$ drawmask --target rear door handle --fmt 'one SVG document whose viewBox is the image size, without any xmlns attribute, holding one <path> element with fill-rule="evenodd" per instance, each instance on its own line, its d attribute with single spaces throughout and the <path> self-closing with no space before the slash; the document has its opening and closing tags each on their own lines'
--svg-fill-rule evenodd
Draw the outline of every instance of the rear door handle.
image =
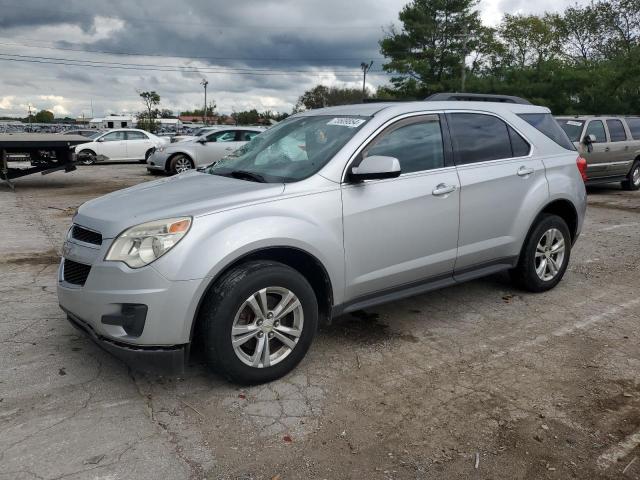
<svg viewBox="0 0 640 480">
<path fill-rule="evenodd" d="M 604 151 L 607 152 L 611 151 L 610 150 L 610 147 L 605 147 Z"/>
<path fill-rule="evenodd" d="M 228 151 L 230 151 L 234 149 L 232 147 L 228 147 L 224 149 Z"/>
<path fill-rule="evenodd" d="M 455 191 L 458 188 L 454 185 L 447 185 L 443 183 L 437 185 L 435 189 L 431 192 L 435 196 L 441 196 L 446 195 Z"/>
<path fill-rule="evenodd" d="M 518 169 L 517 174 L 517 175 L 523 177 L 531 174 L 534 173 L 534 169 L 523 166 L 522 166 Z"/>
</svg>

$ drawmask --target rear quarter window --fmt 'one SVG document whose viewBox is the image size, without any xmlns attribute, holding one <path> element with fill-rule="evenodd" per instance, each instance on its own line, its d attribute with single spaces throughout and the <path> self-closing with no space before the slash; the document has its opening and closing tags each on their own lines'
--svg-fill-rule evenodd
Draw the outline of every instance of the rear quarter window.
<svg viewBox="0 0 640 480">
<path fill-rule="evenodd" d="M 626 121 L 633 139 L 638 140 L 640 140 L 640 118 L 627 118 Z"/>
<path fill-rule="evenodd" d="M 577 150 L 565 132 L 556 121 L 550 113 L 527 113 L 517 115 L 560 146 L 568 150 Z"/>
</svg>

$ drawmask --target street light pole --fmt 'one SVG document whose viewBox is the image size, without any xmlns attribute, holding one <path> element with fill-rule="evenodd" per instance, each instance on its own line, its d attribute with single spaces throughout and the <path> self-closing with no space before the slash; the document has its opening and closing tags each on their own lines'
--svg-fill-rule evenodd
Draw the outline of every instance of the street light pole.
<svg viewBox="0 0 640 480">
<path fill-rule="evenodd" d="M 203 79 L 201 83 L 204 87 L 204 101 L 203 120 L 205 125 L 207 125 L 207 86 L 209 82 L 205 79 Z"/>
</svg>

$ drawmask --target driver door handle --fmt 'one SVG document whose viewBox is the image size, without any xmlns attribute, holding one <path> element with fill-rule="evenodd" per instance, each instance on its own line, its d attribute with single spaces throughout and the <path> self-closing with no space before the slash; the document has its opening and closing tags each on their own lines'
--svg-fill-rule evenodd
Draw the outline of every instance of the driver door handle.
<svg viewBox="0 0 640 480">
<path fill-rule="evenodd" d="M 441 196 L 446 195 L 455 191 L 458 188 L 454 185 L 447 185 L 443 183 L 437 185 L 435 189 L 431 192 L 435 196 Z"/>
<path fill-rule="evenodd" d="M 517 174 L 517 175 L 523 177 L 531 174 L 534 173 L 534 169 L 523 166 L 522 166 L 518 169 Z"/>
</svg>

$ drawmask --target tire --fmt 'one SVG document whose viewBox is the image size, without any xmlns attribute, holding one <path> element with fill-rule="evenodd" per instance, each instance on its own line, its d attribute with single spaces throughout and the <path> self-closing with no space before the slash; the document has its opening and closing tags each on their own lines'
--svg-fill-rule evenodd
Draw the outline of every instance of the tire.
<svg viewBox="0 0 640 480">
<path fill-rule="evenodd" d="M 84 150 L 78 153 L 78 161 L 83 165 L 92 165 L 96 163 L 96 157 L 97 159 L 96 153 L 90 150 Z"/>
<path fill-rule="evenodd" d="M 195 168 L 193 162 L 187 155 L 183 154 L 177 154 L 171 158 L 169 168 L 169 172 L 173 175 Z"/>
<path fill-rule="evenodd" d="M 200 310 L 199 321 L 206 359 L 210 367 L 233 382 L 245 385 L 265 383 L 280 378 L 296 367 L 308 350 L 316 333 L 318 321 L 318 308 L 316 296 L 308 281 L 297 271 L 283 264 L 273 261 L 252 261 L 233 268 L 219 279 L 207 293 Z M 296 307 L 281 317 L 276 312 L 280 302 L 286 298 L 292 299 L 284 304 Z M 260 353 L 260 345 L 268 344 L 270 356 Z M 263 290 L 268 304 L 266 309 L 260 308 Z M 235 347 L 232 343 L 232 329 L 235 325 L 235 341 L 244 342 Z M 261 317 L 247 302 L 251 299 L 262 314 Z M 279 337 L 285 337 L 289 346 L 282 342 Z M 270 364 L 265 366 L 266 357 Z M 286 291 L 295 297 L 288 297 Z"/>
<path fill-rule="evenodd" d="M 148 160 L 151 155 L 152 155 L 153 151 L 152 148 L 145 153 L 145 157 L 144 160 L 139 160 L 140 163 L 147 163 Z"/>
<path fill-rule="evenodd" d="M 640 189 L 640 159 L 637 159 L 632 166 L 632 167 L 627 176 L 627 179 L 621 182 L 622 188 L 628 191 L 635 191 Z"/>
<path fill-rule="evenodd" d="M 570 257 L 571 245 L 571 236 L 566 222 L 560 216 L 549 214 L 543 214 L 538 217 L 525 242 L 517 265 L 510 273 L 512 279 L 517 286 L 532 292 L 543 292 L 554 288 L 561 280 L 567 268 Z M 553 247 L 562 241 L 564 249 L 560 259 L 560 247 Z M 557 248 L 555 254 L 553 248 Z"/>
</svg>

